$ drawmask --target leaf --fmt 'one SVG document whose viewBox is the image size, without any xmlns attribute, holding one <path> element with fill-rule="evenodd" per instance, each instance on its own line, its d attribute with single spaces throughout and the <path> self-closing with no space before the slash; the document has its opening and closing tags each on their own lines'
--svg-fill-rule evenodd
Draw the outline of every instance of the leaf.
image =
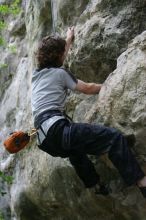
<svg viewBox="0 0 146 220">
<path fill-rule="evenodd" d="M 0 5 L 0 13 L 6 15 L 8 12 L 9 14 L 9 6 L 7 5 Z"/>
<path fill-rule="evenodd" d="M 4 176 L 4 182 L 5 180 L 8 184 L 12 184 L 13 180 L 13 177 L 11 176 Z"/>
<path fill-rule="evenodd" d="M 8 67 L 8 64 L 2 63 L 0 63 L 0 69 L 3 69 Z"/>
<path fill-rule="evenodd" d="M 0 22 L 0 30 L 4 29 L 7 25 L 6 24 L 5 22 L 1 21 Z"/>
<path fill-rule="evenodd" d="M 12 184 L 14 178 L 11 176 L 5 174 L 1 171 L 0 170 L 0 175 L 1 179 L 9 184 Z"/>
<path fill-rule="evenodd" d="M 7 14 L 11 14 L 15 15 L 19 14 L 21 10 L 19 6 L 20 0 L 15 0 L 10 6 L 5 4 L 1 5 L 0 6 L 0 14 L 6 15 Z"/>
<path fill-rule="evenodd" d="M 8 48 L 10 51 L 11 52 L 16 54 L 17 53 L 17 49 L 15 45 L 10 45 L 12 46 L 8 46 Z"/>
<path fill-rule="evenodd" d="M 6 44 L 5 40 L 0 36 L 0 46 L 5 46 Z"/>
</svg>

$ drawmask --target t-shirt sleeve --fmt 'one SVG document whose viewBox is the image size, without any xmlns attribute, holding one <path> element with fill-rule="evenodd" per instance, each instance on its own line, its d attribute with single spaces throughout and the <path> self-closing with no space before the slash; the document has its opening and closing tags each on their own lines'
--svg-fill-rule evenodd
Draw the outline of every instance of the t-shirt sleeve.
<svg viewBox="0 0 146 220">
<path fill-rule="evenodd" d="M 63 71 L 63 76 L 64 86 L 69 89 L 74 90 L 76 86 L 78 81 L 74 75 L 69 71 L 64 69 L 62 69 Z"/>
</svg>

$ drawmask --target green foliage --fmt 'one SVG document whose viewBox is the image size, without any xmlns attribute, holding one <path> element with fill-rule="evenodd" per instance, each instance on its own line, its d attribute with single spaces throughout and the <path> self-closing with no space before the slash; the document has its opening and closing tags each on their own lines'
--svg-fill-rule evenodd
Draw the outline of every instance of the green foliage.
<svg viewBox="0 0 146 220">
<path fill-rule="evenodd" d="M 0 20 L 1 18 L 0 23 L 0 46 L 6 47 L 6 43 L 2 36 L 2 30 L 4 30 L 7 26 L 7 25 L 5 21 L 6 16 L 10 15 L 14 15 L 14 16 L 18 15 L 21 11 L 21 9 L 19 5 L 20 4 L 20 0 L 13 0 L 11 4 L 9 5 L 5 4 L 1 4 L 0 7 Z M 14 48 L 13 51 L 14 53 Z"/>
<path fill-rule="evenodd" d="M 13 178 L 12 176 L 5 175 L 1 170 L 0 173 L 0 177 L 1 179 L 9 184 L 12 184 Z"/>
<path fill-rule="evenodd" d="M 8 67 L 8 64 L 2 63 L 0 63 L 0 69 L 4 69 Z"/>
<path fill-rule="evenodd" d="M 10 5 L 5 5 L 7 4 L 0 5 L 0 14 L 5 15 L 11 14 L 16 15 L 20 13 L 20 11 L 21 11 L 19 6 L 20 0 L 16 0 Z"/>
<path fill-rule="evenodd" d="M 13 180 L 13 177 L 5 174 L 1 171 L 0 172 L 0 179 L 8 184 L 12 184 Z M 4 191 L 2 190 L 4 189 L 0 189 L 0 195 L 3 196 L 6 194 L 8 194 Z"/>
<path fill-rule="evenodd" d="M 17 49 L 16 46 L 12 45 L 10 46 L 8 46 L 8 48 L 12 54 L 13 53 L 16 54 L 17 53 Z"/>
<path fill-rule="evenodd" d="M 2 36 L 2 32 L 7 26 L 6 22 L 5 21 L 6 16 L 10 15 L 14 15 L 15 16 L 19 14 L 21 10 L 19 6 L 20 0 L 13 0 L 11 4 L 10 5 L 4 4 L 0 4 L 0 36 L 0 47 L 7 47 L 7 43 L 6 42 L 3 38 Z M 14 177 L 4 174 L 1 170 L 0 172 L 0 179 L 8 184 L 12 184 L 13 178 Z M 16 47 L 14 46 L 9 46 L 8 48 L 12 53 L 16 53 L 17 51 Z M 0 65 L 0 69 L 9 67 L 8 66 L 8 65 L 4 63 L 1 63 Z M 7 193 L 0 189 L 0 195 L 4 196 Z M 0 220 L 3 220 L 3 217 L 0 211 Z"/>
<path fill-rule="evenodd" d="M 2 36 L 0 36 L 0 46 L 4 46 L 6 43 L 4 39 L 3 40 Z"/>
<path fill-rule="evenodd" d="M 11 12 L 14 16 L 15 15 L 19 14 L 21 10 L 19 6 L 20 0 L 15 0 L 11 6 L 10 9 L 10 14 Z"/>
<path fill-rule="evenodd" d="M 4 21 L 0 21 L 0 30 L 5 28 L 7 26 L 5 22 Z"/>
<path fill-rule="evenodd" d="M 6 4 L 0 4 L 0 20 L 1 18 L 0 23 L 0 47 L 6 48 L 7 47 L 7 43 L 2 36 L 2 32 L 7 26 L 7 22 L 6 24 L 5 19 L 7 15 L 11 15 L 15 16 L 19 14 L 21 11 L 21 9 L 19 5 L 20 4 L 20 0 L 13 0 L 11 4 L 10 5 Z M 11 53 L 16 54 L 17 52 L 17 50 L 15 46 L 9 46 L 8 49 L 9 49 Z M 0 64 L 0 69 L 6 68 L 7 66 L 7 64 Z"/>
<path fill-rule="evenodd" d="M 0 220 L 4 220 L 4 218 L 0 210 Z"/>
<path fill-rule="evenodd" d="M 13 180 L 13 177 L 5 174 L 1 171 L 0 172 L 0 179 L 8 184 L 12 184 Z M 0 190 L 0 195 L 3 196 L 7 193 L 1 189 Z"/>
<path fill-rule="evenodd" d="M 0 14 L 1 14 L 5 15 L 9 13 L 9 6 L 7 5 L 0 5 Z"/>
</svg>

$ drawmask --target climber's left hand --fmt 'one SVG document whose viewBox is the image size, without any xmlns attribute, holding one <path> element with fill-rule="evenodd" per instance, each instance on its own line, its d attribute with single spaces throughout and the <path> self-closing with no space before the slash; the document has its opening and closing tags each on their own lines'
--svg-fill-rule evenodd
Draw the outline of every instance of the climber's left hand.
<svg viewBox="0 0 146 220">
<path fill-rule="evenodd" d="M 67 31 L 67 39 L 65 39 L 71 43 L 73 42 L 74 38 L 74 26 L 70 27 L 69 27 Z"/>
</svg>

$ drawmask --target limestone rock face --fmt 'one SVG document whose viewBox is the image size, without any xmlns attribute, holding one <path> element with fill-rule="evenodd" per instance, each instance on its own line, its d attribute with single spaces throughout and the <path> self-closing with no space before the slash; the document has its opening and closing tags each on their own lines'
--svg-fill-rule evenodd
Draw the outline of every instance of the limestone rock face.
<svg viewBox="0 0 146 220">
<path fill-rule="evenodd" d="M 136 148 L 139 153 L 145 154 L 146 146 L 145 144 L 146 140 L 145 132 L 146 118 L 146 61 L 145 63 L 146 57 L 146 32 L 143 32 L 141 35 L 137 36 L 129 46 L 127 50 L 118 58 L 117 65 L 117 69 L 112 73 L 110 75 L 107 79 L 100 93 L 98 101 L 98 110 L 103 118 L 104 122 L 109 124 L 117 128 L 125 133 L 134 133 L 137 139 L 137 144 Z"/>
<path fill-rule="evenodd" d="M 110 72 L 111 72 L 116 68 L 117 58 L 127 47 L 127 43 L 146 28 L 144 20 L 146 7 L 145 3 L 141 1 L 111 1 L 102 0 L 98 1 L 91 1 L 86 4 L 86 8 L 83 3 L 88 1 L 80 1 L 79 7 L 81 11 L 81 15 L 76 18 L 73 13 L 68 12 L 68 17 L 65 10 L 60 10 L 58 14 L 59 20 L 64 28 L 69 23 L 75 25 L 77 34 L 73 50 L 69 64 L 71 69 L 75 72 L 77 76 L 85 79 L 89 81 L 98 81 L 103 82 L 106 78 Z M 69 1 L 60 1 L 60 7 L 66 3 L 66 8 Z M 75 3 L 72 9 L 78 12 Z"/>
<path fill-rule="evenodd" d="M 145 129 L 146 121 L 146 103 L 145 98 L 146 92 L 146 32 L 143 32 L 146 27 L 145 19 L 146 13 L 146 5 L 145 1 L 133 0 L 134 1 L 102 0 L 81 0 L 77 1 L 73 0 L 47 0 L 39 1 L 23 0 L 21 2 L 22 12 L 17 16 L 13 17 L 12 15 L 5 18 L 8 24 L 7 30 L 2 31 L 2 35 L 7 39 L 8 46 L 0 48 L 1 55 L 0 70 L 0 162 L 0 170 L 8 174 L 13 176 L 13 183 L 7 186 L 0 180 L 0 185 L 7 193 L 6 197 L 1 197 L 0 202 L 0 210 L 4 215 L 6 220 L 69 220 L 81 219 L 115 220 L 119 219 L 124 220 L 145 220 L 146 213 L 143 199 L 142 198 L 136 187 L 125 188 L 124 184 L 116 170 L 106 157 L 98 158 L 91 158 L 104 181 L 109 183 L 113 191 L 111 195 L 106 197 L 102 196 L 96 197 L 93 193 L 86 190 L 67 159 L 54 158 L 38 149 L 35 138 L 31 140 L 30 146 L 15 155 L 9 155 L 3 147 L 3 141 L 9 133 L 15 130 L 28 130 L 33 127 L 30 96 L 31 94 L 31 73 L 35 67 L 34 53 L 42 36 L 56 32 L 64 37 L 68 26 L 75 25 L 75 30 L 76 34 L 74 44 L 67 60 L 67 64 L 78 78 L 88 81 L 98 81 L 102 82 L 106 79 L 99 95 L 92 96 L 88 96 L 77 94 L 71 94 L 67 101 L 68 105 L 67 112 L 77 121 L 103 123 L 117 128 L 126 134 L 130 134 L 134 133 L 136 137 L 136 143 L 133 149 L 144 169 L 146 143 Z M 0 4 L 9 4 L 12 2 L 2 0 Z"/>
</svg>

